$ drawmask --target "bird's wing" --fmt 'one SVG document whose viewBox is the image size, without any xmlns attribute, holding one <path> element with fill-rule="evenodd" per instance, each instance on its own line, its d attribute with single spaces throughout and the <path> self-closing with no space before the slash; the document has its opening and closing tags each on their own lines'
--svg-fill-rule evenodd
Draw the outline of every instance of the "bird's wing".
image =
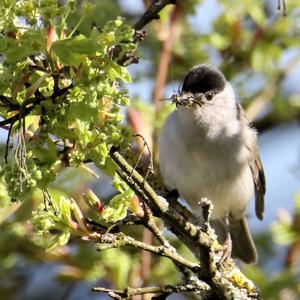
<svg viewBox="0 0 300 300">
<path fill-rule="evenodd" d="M 254 183 L 255 193 L 255 208 L 256 216 L 261 220 L 263 219 L 264 207 L 264 197 L 266 190 L 266 185 L 265 176 L 262 164 L 260 159 L 256 135 L 254 135 L 250 145 L 248 145 L 250 154 L 249 164 L 252 174 Z M 248 124 L 244 111 L 238 102 L 237 105 L 237 110 L 239 119 L 243 118 Z"/>
<path fill-rule="evenodd" d="M 266 190 L 266 184 L 264 172 L 262 164 L 260 158 L 257 145 L 255 140 L 251 148 L 251 158 L 249 162 L 253 178 L 255 190 L 255 208 L 256 216 L 261 220 L 263 219 L 264 205 L 264 197 Z"/>
</svg>

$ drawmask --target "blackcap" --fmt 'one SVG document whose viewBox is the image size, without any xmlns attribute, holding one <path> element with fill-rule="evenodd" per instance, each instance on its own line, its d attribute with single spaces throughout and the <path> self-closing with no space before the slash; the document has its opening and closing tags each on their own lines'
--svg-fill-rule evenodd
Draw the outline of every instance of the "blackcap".
<svg viewBox="0 0 300 300">
<path fill-rule="evenodd" d="M 168 117 L 161 130 L 159 141 L 160 171 L 166 186 L 171 190 L 177 190 L 181 198 L 185 199 L 196 214 L 201 215 L 199 202 L 201 198 L 208 198 L 213 204 L 211 223 L 217 234 L 219 240 L 229 251 L 228 256 L 236 257 L 247 263 L 257 263 L 257 252 L 246 219 L 246 212 L 247 204 L 255 193 L 255 206 L 256 216 L 262 221 L 264 209 L 265 177 L 258 151 L 256 131 L 250 127 L 242 108 L 236 99 L 232 86 L 218 69 L 203 63 L 192 68 L 185 77 L 179 93 L 171 97 L 176 105 L 176 109 Z"/>
</svg>

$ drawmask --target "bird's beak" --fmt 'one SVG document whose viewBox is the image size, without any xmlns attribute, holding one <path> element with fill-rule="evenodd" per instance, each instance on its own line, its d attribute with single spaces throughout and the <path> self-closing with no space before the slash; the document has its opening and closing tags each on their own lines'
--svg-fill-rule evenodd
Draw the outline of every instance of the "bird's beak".
<svg viewBox="0 0 300 300">
<path fill-rule="evenodd" d="M 186 93 L 182 93 L 180 94 L 174 94 L 171 98 L 173 102 L 176 106 L 183 106 L 188 107 L 188 108 L 193 106 L 196 104 L 200 106 L 200 107 L 204 104 L 203 95 L 204 94 L 198 94 Z"/>
</svg>

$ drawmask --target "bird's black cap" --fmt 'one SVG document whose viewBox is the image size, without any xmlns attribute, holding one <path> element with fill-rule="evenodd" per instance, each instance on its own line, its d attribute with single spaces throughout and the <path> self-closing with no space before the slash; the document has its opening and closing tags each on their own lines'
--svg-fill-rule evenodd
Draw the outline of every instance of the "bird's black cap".
<svg viewBox="0 0 300 300">
<path fill-rule="evenodd" d="M 180 92 L 203 93 L 208 91 L 212 91 L 215 93 L 221 92 L 225 88 L 226 80 L 222 72 L 221 72 L 216 68 L 209 65 L 204 64 L 200 64 L 193 67 L 187 74 L 184 79 L 182 87 Z"/>
</svg>

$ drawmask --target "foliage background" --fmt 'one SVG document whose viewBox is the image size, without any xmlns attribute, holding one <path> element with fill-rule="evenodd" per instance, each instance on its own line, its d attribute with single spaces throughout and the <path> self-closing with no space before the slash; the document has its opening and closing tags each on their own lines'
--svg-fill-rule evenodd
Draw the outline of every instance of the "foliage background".
<svg viewBox="0 0 300 300">
<path fill-rule="evenodd" d="M 153 22 L 148 26 L 146 39 L 138 44 L 137 52 L 141 63 L 128 67 L 133 83 L 125 83 L 130 80 L 127 72 L 114 65 L 107 69 L 110 79 L 121 80 L 121 90 L 129 88 L 131 105 L 128 109 L 121 109 L 124 121 L 133 130 L 142 133 L 150 144 L 167 112 L 173 107 L 160 100 L 172 94 L 189 68 L 197 63 L 209 62 L 220 67 L 235 87 L 236 92 L 249 117 L 262 134 L 260 142 L 263 150 L 262 159 L 266 169 L 268 187 L 265 222 L 258 228 L 250 210 L 249 214 L 257 233 L 260 261 L 259 266 L 244 266 L 244 271 L 262 290 L 264 299 L 296 299 L 299 295 L 299 229 L 300 199 L 294 191 L 299 183 L 299 125 L 299 74 L 300 48 L 299 43 L 300 29 L 299 8 L 296 0 L 287 1 L 287 17 L 282 17 L 282 11 L 277 11 L 277 1 L 180 1 L 177 10 L 169 6 L 161 12 L 161 19 Z M 72 238 L 67 245 L 57 247 L 51 251 L 45 252 L 43 245 L 36 240 L 31 223 L 31 211 L 37 208 L 42 198 L 41 193 L 33 193 L 28 201 L 11 206 L 5 187 L 2 183 L 0 189 L 1 204 L 0 219 L 0 295 L 5 299 L 54 299 L 51 291 L 55 288 L 55 299 L 99 298 L 89 292 L 89 287 L 104 282 L 109 286 L 124 287 L 142 279 L 147 283 L 172 283 L 176 273 L 165 260 L 152 260 L 151 274 L 141 274 L 140 253 L 126 249 L 122 251 L 118 249 L 97 253 L 95 246 L 79 239 Z M 146 1 L 133 0 L 129 1 L 87 1 L 80 1 L 84 8 L 74 7 L 66 22 L 68 29 L 78 25 L 75 33 L 90 36 L 93 25 L 101 28 L 109 21 L 121 16 L 125 17 L 127 24 L 133 24 L 143 12 Z M 100 182 L 75 165 L 78 157 L 74 157 L 75 167 L 61 172 L 51 187 L 51 196 L 55 199 L 62 195 L 75 198 L 84 212 L 89 213 L 88 208 L 77 195 L 91 186 L 104 201 L 112 197 L 111 179 L 95 168 L 95 172 L 100 173 Z M 44 30 L 24 41 L 26 48 L 45 48 L 46 38 Z M 13 45 L 8 45 L 9 53 L 5 53 L 12 63 L 30 54 L 18 49 Z M 47 20 L 53 19 L 55 1 L 46 0 L 40 1 Z M 34 16 L 34 1 L 23 1 L 26 5 L 22 6 L 20 1 L 14 1 L 24 9 L 20 14 Z M 12 70 L 5 69 L 2 63 L 1 83 L 5 85 L 11 81 Z M 56 53 L 63 63 L 68 64 L 71 57 L 60 55 L 58 44 Z M 12 1 L 3 1 L 1 5 L 11 12 Z M 81 105 L 75 114 L 84 113 L 85 107 Z M 137 228 L 136 236 L 142 237 L 142 232 Z M 6 51 L 2 40 L 0 52 Z M 87 82 L 86 89 L 90 90 L 91 82 Z M 277 243 L 286 244 L 285 248 L 279 247 Z M 105 169 L 103 163 L 99 162 L 100 169 Z M 279 220 L 273 225 L 277 214 Z M 83 49 L 79 55 L 86 55 Z M 1 26 L 5 26 L 2 16 Z M 124 105 L 128 101 L 124 95 Z M 107 128 L 108 137 L 111 128 Z"/>
</svg>

